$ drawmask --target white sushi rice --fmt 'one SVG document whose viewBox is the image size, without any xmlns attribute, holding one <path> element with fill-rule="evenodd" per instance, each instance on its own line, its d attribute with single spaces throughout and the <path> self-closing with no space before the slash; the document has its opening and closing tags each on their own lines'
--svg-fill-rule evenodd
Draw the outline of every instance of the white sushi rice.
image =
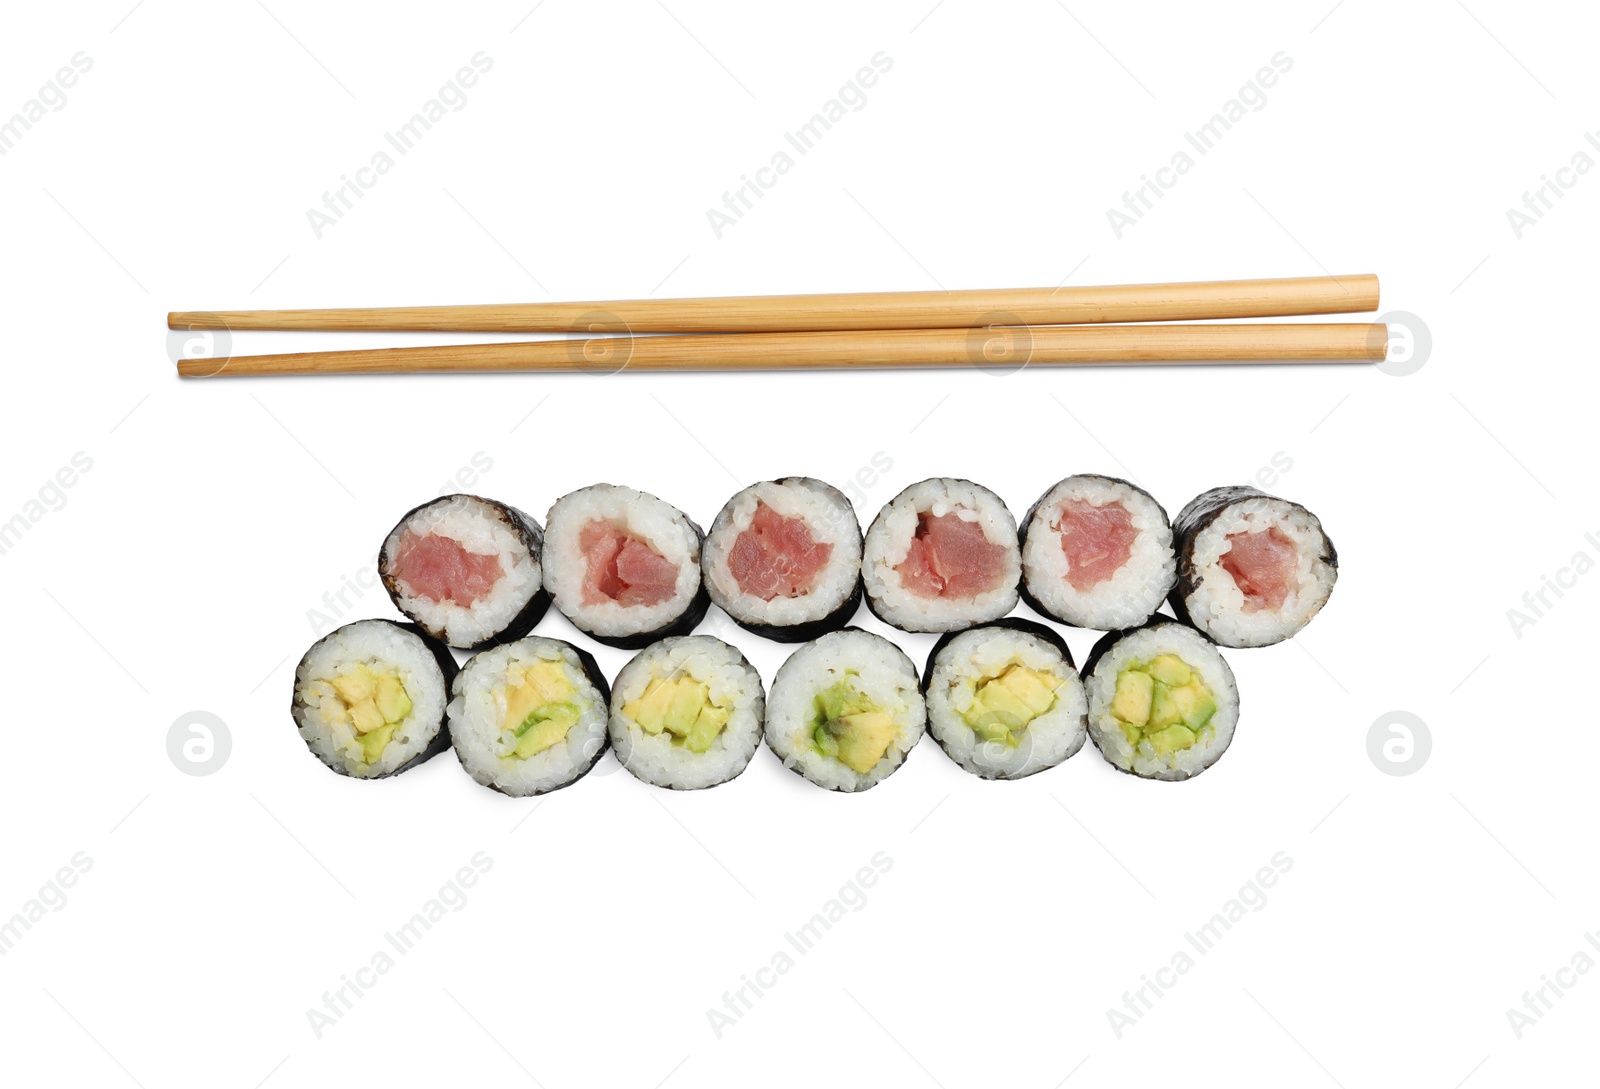
<svg viewBox="0 0 1600 1089">
<path fill-rule="evenodd" d="M 1048 614 L 1070 625 L 1101 630 L 1118 630 L 1139 625 L 1156 612 L 1176 582 L 1176 564 L 1172 532 L 1165 512 L 1149 494 L 1124 482 L 1091 474 L 1062 479 L 1038 502 L 1028 522 L 1022 554 L 1023 579 L 1029 592 Z M 1088 590 L 1080 591 L 1068 581 L 1071 565 L 1063 549 L 1059 527 L 1064 504 L 1071 499 L 1098 507 L 1117 505 L 1127 510 L 1137 534 L 1127 561 L 1110 576 Z"/>
<path fill-rule="evenodd" d="M 765 481 L 745 489 L 730 499 L 714 521 L 704 547 L 704 566 L 708 591 L 714 603 L 740 622 L 785 627 L 821 620 L 840 608 L 853 594 L 859 579 L 863 538 L 853 509 L 844 494 L 818 481 L 792 478 L 781 481 Z M 807 592 L 794 598 L 778 596 L 768 601 L 743 591 L 729 567 L 728 558 L 738 537 L 751 526 L 757 507 L 762 502 L 781 517 L 803 519 L 816 542 L 832 546 L 830 557 Z"/>
<path fill-rule="evenodd" d="M 612 694 L 609 728 L 610 741 L 619 761 L 635 776 L 652 785 L 673 789 L 700 789 L 724 783 L 743 772 L 760 743 L 766 705 L 760 676 L 736 648 L 714 637 L 700 635 L 665 639 L 641 651 L 619 672 Z M 706 684 L 711 702 L 734 709 L 724 728 L 708 750 L 700 754 L 674 742 L 670 732 L 648 733 L 621 710 L 625 705 L 643 696 L 651 680 L 684 677 Z"/>
<path fill-rule="evenodd" d="M 882 637 L 856 629 L 844 629 L 800 646 L 786 661 L 774 678 L 767 704 L 765 736 L 768 745 L 785 765 L 821 787 L 847 792 L 869 789 L 893 773 L 924 734 L 926 713 L 913 663 L 897 646 Z M 813 743 L 815 696 L 848 676 L 859 691 L 892 716 L 898 731 L 881 760 L 866 773 L 859 773 L 836 758 L 818 752 Z"/>
<path fill-rule="evenodd" d="M 580 628 L 596 636 L 620 638 L 667 627 L 690 606 L 701 585 L 700 544 L 697 532 L 681 511 L 657 497 L 633 489 L 599 483 L 557 499 L 547 516 L 543 553 L 544 583 L 558 609 Z M 615 601 L 586 603 L 583 592 L 588 562 L 579 542 L 582 529 L 593 520 L 606 521 L 649 546 L 678 570 L 673 596 L 653 606 L 621 604 Z"/>
<path fill-rule="evenodd" d="M 366 620 L 343 626 L 312 645 L 296 670 L 293 716 L 301 734 L 312 751 L 329 766 L 355 778 L 378 778 L 391 774 L 425 751 L 436 738 L 444 721 L 446 697 L 444 673 L 430 648 L 419 635 L 387 620 Z M 331 683 L 361 665 L 378 672 L 396 671 L 411 703 L 411 712 L 400 722 L 378 760 L 369 765 L 364 761 L 359 737 Z"/>
<path fill-rule="evenodd" d="M 567 785 L 588 772 L 605 749 L 608 709 L 574 649 L 562 641 L 532 636 L 481 652 L 469 660 L 455 680 L 448 709 L 452 741 L 462 766 L 475 781 L 516 797 L 534 796 Z M 512 755 L 515 745 L 505 728 L 508 701 L 506 675 L 509 668 L 534 664 L 544 661 L 562 662 L 566 679 L 576 688 L 580 717 L 561 742 L 522 760 Z"/>
<path fill-rule="evenodd" d="M 1192 548 L 1193 588 L 1184 602 L 1192 623 L 1223 646 L 1252 647 L 1274 644 L 1302 629 L 1326 604 L 1337 578 L 1336 568 L 1323 560 L 1328 548 L 1319 520 L 1299 504 L 1264 495 L 1246 498 L 1232 503 L 1195 535 Z M 1220 561 L 1231 546 L 1227 538 L 1234 533 L 1266 531 L 1275 528 L 1294 543 L 1298 559 L 1291 588 L 1280 608 L 1245 612 L 1246 596 Z"/>
<path fill-rule="evenodd" d="M 1021 564 L 1015 520 L 1001 499 L 991 491 L 968 481 L 951 478 L 932 478 L 906 488 L 880 511 L 866 535 L 862 565 L 865 589 L 877 613 L 886 622 L 903 630 L 917 632 L 944 632 L 1004 617 L 1017 603 Z M 988 542 L 1006 548 L 1003 576 L 995 589 L 968 598 L 925 597 L 904 587 L 896 567 L 906 560 L 923 513 L 937 517 L 952 513 L 965 521 L 978 522 Z"/>
<path fill-rule="evenodd" d="M 947 754 L 964 769 L 987 779 L 1017 779 L 1057 765 L 1078 752 L 1085 741 L 1087 700 L 1078 672 L 1049 641 L 1030 633 L 1005 627 L 981 627 L 959 634 L 939 652 L 926 694 L 928 727 Z M 961 682 L 1000 676 L 1012 664 L 1048 673 L 1060 679 L 1055 689 L 1056 702 L 1049 710 L 1030 721 L 1022 731 L 1016 747 L 981 739 L 961 716 L 973 703 L 974 689 Z"/>
<path fill-rule="evenodd" d="M 406 531 L 418 536 L 439 535 L 455 540 L 466 552 L 476 555 L 497 556 L 502 574 L 488 595 L 467 607 L 450 601 L 438 602 L 415 593 L 401 580 L 397 580 L 403 598 L 399 604 L 403 612 L 454 647 L 474 647 L 504 630 L 522 611 L 542 586 L 541 561 L 495 509 L 472 495 L 452 495 L 418 509 L 391 531 L 381 554 L 388 560 L 383 575 L 394 580 L 392 565 Z"/>
<path fill-rule="evenodd" d="M 1214 644 L 1196 630 L 1175 622 L 1164 622 L 1128 633 L 1101 657 L 1084 681 L 1089 703 L 1088 730 L 1101 754 L 1116 767 L 1145 778 L 1173 781 L 1187 779 L 1202 772 L 1219 758 L 1231 742 L 1239 712 L 1238 690 L 1233 673 Z M 1137 750 L 1129 742 L 1110 709 L 1119 673 L 1132 663 L 1147 662 L 1163 653 L 1174 653 L 1199 675 L 1213 693 L 1217 708 L 1208 723 L 1208 731 L 1192 747 L 1165 755 L 1157 754 L 1147 738 L 1142 738 Z"/>
</svg>

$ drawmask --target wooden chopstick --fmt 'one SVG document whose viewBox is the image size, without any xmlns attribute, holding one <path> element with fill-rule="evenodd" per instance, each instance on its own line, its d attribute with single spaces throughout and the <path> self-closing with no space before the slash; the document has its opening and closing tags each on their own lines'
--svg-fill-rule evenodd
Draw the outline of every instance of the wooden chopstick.
<svg viewBox="0 0 1600 1089">
<path fill-rule="evenodd" d="M 1378 362 L 1387 356 L 1387 326 L 1363 323 L 1282 324 L 1190 324 L 1011 327 L 980 329 L 889 330 L 588 338 L 487 344 L 456 345 L 188 359 L 178 361 L 179 374 L 188 377 L 273 375 L 536 371 L 559 372 L 786 370 L 822 368 L 987 367 L 1006 369 L 1029 365 L 1299 361 Z"/>
<path fill-rule="evenodd" d="M 1107 286 L 849 294 L 380 308 L 173 312 L 167 317 L 171 329 L 609 333 L 712 333 L 984 327 L 994 325 L 1035 325 L 1206 320 L 1352 313 L 1376 310 L 1380 296 L 1376 275 Z"/>
</svg>

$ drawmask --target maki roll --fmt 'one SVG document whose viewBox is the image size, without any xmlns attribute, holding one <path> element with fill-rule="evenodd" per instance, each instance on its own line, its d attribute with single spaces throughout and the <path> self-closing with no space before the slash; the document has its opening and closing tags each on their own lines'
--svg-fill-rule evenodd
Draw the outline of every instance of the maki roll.
<svg viewBox="0 0 1600 1089">
<path fill-rule="evenodd" d="M 432 636 L 452 646 L 473 649 L 522 637 L 541 619 L 550 601 L 542 586 L 540 555 L 543 534 L 538 523 L 523 512 L 500 502 L 466 494 L 447 495 L 410 510 L 388 534 L 379 555 L 379 571 L 384 586 L 397 608 Z"/>
<path fill-rule="evenodd" d="M 309 749 L 331 770 L 353 778 L 376 779 L 402 773 L 443 751 L 451 743 L 445 715 L 450 682 L 458 668 L 446 647 L 414 626 L 383 620 L 363 620 L 340 627 L 313 644 L 299 662 L 295 673 L 292 716 Z"/>
<path fill-rule="evenodd" d="M 913 632 L 944 632 L 997 619 L 1007 614 L 1017 602 L 1021 564 L 1015 520 L 996 493 L 971 482 L 954 478 L 932 478 L 907 487 L 880 511 L 865 536 L 862 576 L 869 606 L 874 614 L 894 627 Z"/>
<path fill-rule="evenodd" d="M 1125 480 L 1088 473 L 1064 478 L 1045 493 L 1022 520 L 1022 597 L 1036 611 L 1070 625 L 1101 630 L 1121 630 L 1142 624 L 1154 614 L 1172 589 L 1177 576 L 1173 537 L 1166 512 L 1150 494 Z"/>
<path fill-rule="evenodd" d="M 1055 766 L 1078 752 L 1085 740 L 1086 695 L 1065 641 L 1055 632 L 1030 620 L 1006 619 L 941 637 L 929 657 L 923 684 L 930 733 L 949 757 L 966 770 L 985 779 L 1019 779 Z"/>
<path fill-rule="evenodd" d="M 782 642 L 803 642 L 840 628 L 850 620 L 861 602 L 860 572 L 863 539 L 851 502 L 833 486 L 808 477 L 791 477 L 755 484 L 732 497 L 714 520 L 702 554 L 703 575 L 710 599 L 739 625 L 756 634 Z"/>
<path fill-rule="evenodd" d="M 1183 508 L 1177 519 L 1178 579 L 1170 599 L 1175 612 L 1223 647 L 1255 647 L 1271 645 L 1295 635 L 1312 620 L 1328 600 L 1337 578 L 1337 554 L 1316 516 L 1298 504 L 1274 497 L 1247 486 L 1219 487 L 1201 494 Z"/>
<path fill-rule="evenodd" d="M 765 701 L 761 677 L 737 649 L 709 635 L 667 638 L 638 653 L 618 674 L 611 698 L 609 738 L 621 764 L 636 777 L 655 786 L 683 790 L 713 787 L 742 774 L 761 741 Z"/>
<path fill-rule="evenodd" d="M 451 737 L 462 767 L 479 783 L 516 798 L 537 795 L 565 787 L 585 775 L 605 752 L 608 687 L 592 656 L 562 640 L 533 636 L 480 652 L 468 661 L 455 680 L 448 709 Z"/>
<path fill-rule="evenodd" d="M 850 793 L 871 788 L 895 771 L 925 731 L 925 709 L 913 663 L 897 646 L 880 636 L 855 628 L 845 628 L 797 648 L 776 674 L 767 704 L 765 731 L 766 743 L 786 766 L 818 786 Z"/>
<path fill-rule="evenodd" d="M 1103 756 L 1118 769 L 1147 779 L 1182 780 L 1199 774 L 1218 760 L 1232 739 L 1239 712 L 1238 690 L 1231 670 L 1213 643 L 1189 626 L 1163 617 L 1130 631 L 1108 633 L 1094 647 L 1085 665 L 1084 682 L 1088 694 L 1088 732 Z"/>
<path fill-rule="evenodd" d="M 549 511 L 543 552 L 544 584 L 557 607 L 577 628 L 603 643 L 623 649 L 640 649 L 662 638 L 691 632 L 704 616 L 709 603 L 701 578 L 701 529 L 682 512 L 653 495 L 623 487 L 599 483 L 559 498 Z"/>
</svg>

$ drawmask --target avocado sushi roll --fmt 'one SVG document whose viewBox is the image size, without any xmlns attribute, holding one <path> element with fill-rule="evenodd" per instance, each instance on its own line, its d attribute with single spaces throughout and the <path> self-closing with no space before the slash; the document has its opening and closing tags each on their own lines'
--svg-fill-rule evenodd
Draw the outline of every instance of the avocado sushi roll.
<svg viewBox="0 0 1600 1089">
<path fill-rule="evenodd" d="M 1092 649 L 1083 674 L 1089 705 L 1087 730 L 1100 752 L 1116 768 L 1144 778 L 1174 781 L 1192 778 L 1216 762 L 1231 742 L 1238 719 L 1239 697 L 1233 673 L 1214 644 L 1190 626 L 1161 617 L 1139 628 L 1105 635 Z"/>
<path fill-rule="evenodd" d="M 738 650 L 717 638 L 699 635 L 664 639 L 639 652 L 618 674 L 610 700 L 609 738 L 621 764 L 636 777 L 655 786 L 683 790 L 712 787 L 731 780 L 744 771 L 761 741 L 765 702 L 761 677 Z"/>
<path fill-rule="evenodd" d="M 880 511 L 865 536 L 862 576 L 870 610 L 886 623 L 909 632 L 944 632 L 994 620 L 1008 614 L 1017 602 L 1021 563 L 1015 520 L 1001 499 L 993 492 L 969 481 L 953 478 L 932 478 L 907 487 Z"/>
<path fill-rule="evenodd" d="M 544 585 L 559 610 L 578 628 L 604 644 L 634 651 L 670 635 L 689 634 L 705 615 L 709 602 L 701 577 L 702 530 L 681 511 L 655 496 L 629 488 L 597 483 L 559 498 L 547 515 L 543 553 Z"/>
<path fill-rule="evenodd" d="M 765 732 L 766 743 L 786 766 L 818 786 L 846 793 L 869 789 L 893 773 L 924 733 L 926 713 L 914 666 L 900 649 L 882 637 L 856 628 L 845 628 L 797 648 L 775 675 L 767 705 Z"/>
<path fill-rule="evenodd" d="M 379 571 L 384 586 L 397 608 L 432 636 L 452 646 L 473 649 L 523 637 L 537 624 L 550 604 L 544 589 L 540 561 L 542 532 L 538 522 L 522 512 L 501 502 L 465 494 L 452 494 L 409 510 L 386 537 L 379 556 Z"/>
<path fill-rule="evenodd" d="M 592 656 L 561 640 L 532 636 L 480 652 L 468 661 L 456 678 L 448 708 L 451 738 L 462 767 L 479 783 L 516 798 L 537 795 L 565 787 L 590 771 L 606 750 L 609 689 Z"/>
<path fill-rule="evenodd" d="M 1065 642 L 1055 631 L 1027 620 L 1007 619 L 940 637 L 929 657 L 923 684 L 930 733 L 949 757 L 964 769 L 985 779 L 1019 779 L 1058 765 L 1079 751 L 1085 739 L 1087 703 L 1084 688 Z"/>
<path fill-rule="evenodd" d="M 1158 610 L 1177 580 L 1172 531 L 1165 510 L 1150 494 L 1123 479 L 1083 473 L 1055 483 L 1032 507 L 1022 521 L 1022 597 L 1034 610 L 1069 625 L 1102 630 L 1121 630 L 1142 624 Z"/>
<path fill-rule="evenodd" d="M 789 477 L 755 484 L 732 497 L 713 522 L 702 555 L 704 578 L 711 600 L 741 626 L 755 634 L 783 642 L 804 642 L 848 624 L 861 602 L 862 534 L 853 508 L 844 494 L 826 483 L 808 477 Z"/>
<path fill-rule="evenodd" d="M 399 774 L 442 752 L 450 743 L 445 714 L 450 682 L 458 668 L 446 647 L 414 626 L 384 620 L 363 620 L 340 627 L 310 646 L 295 670 L 292 716 L 308 748 L 331 770 L 353 778 L 374 779 Z"/>
<path fill-rule="evenodd" d="M 1275 644 L 1298 633 L 1316 616 L 1330 597 L 1337 578 L 1337 555 L 1318 518 L 1302 506 L 1246 486 L 1219 487 L 1203 493 L 1186 505 L 1177 517 L 1178 579 L 1170 598 L 1174 611 L 1222 647 L 1257 647 Z"/>
</svg>

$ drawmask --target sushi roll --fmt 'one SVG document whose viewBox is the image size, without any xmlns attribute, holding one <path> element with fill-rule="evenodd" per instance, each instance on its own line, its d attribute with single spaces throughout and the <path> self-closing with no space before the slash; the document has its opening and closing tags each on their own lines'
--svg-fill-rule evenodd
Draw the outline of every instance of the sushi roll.
<svg viewBox="0 0 1600 1089">
<path fill-rule="evenodd" d="M 1102 630 L 1120 630 L 1141 625 L 1157 611 L 1177 581 L 1172 531 L 1164 508 L 1148 493 L 1125 480 L 1086 473 L 1065 478 L 1048 490 L 1030 509 L 1022 523 L 1022 597 L 1034 610 L 1069 625 Z"/>
<path fill-rule="evenodd" d="M 804 642 L 848 624 L 861 602 L 862 533 L 849 499 L 831 485 L 806 477 L 790 477 L 755 484 L 732 497 L 713 522 L 702 553 L 703 577 L 712 602 L 748 631 L 782 642 Z"/>
<path fill-rule="evenodd" d="M 1079 751 L 1084 742 L 1087 703 L 1084 688 L 1063 638 L 1044 626 L 1027 620 L 1007 619 L 941 637 L 930 654 L 923 682 L 929 731 L 948 756 L 964 769 L 985 779 L 1019 779 L 1058 765 Z"/>
<path fill-rule="evenodd" d="M 388 534 L 379 555 L 379 571 L 384 586 L 397 608 L 432 636 L 456 648 L 475 649 L 525 636 L 544 615 L 550 600 L 543 588 L 540 560 L 542 532 L 538 523 L 523 512 L 500 502 L 466 494 L 447 495 L 410 510 Z"/>
<path fill-rule="evenodd" d="M 292 716 L 309 750 L 334 772 L 354 778 L 378 779 L 404 772 L 450 747 L 445 711 L 450 683 L 458 668 L 446 647 L 415 626 L 375 619 L 359 621 L 340 627 L 310 646 L 295 670 Z"/>
<path fill-rule="evenodd" d="M 655 786 L 683 790 L 711 787 L 731 780 L 744 771 L 761 741 L 765 702 L 761 677 L 737 649 L 709 635 L 666 638 L 640 652 L 619 672 L 612 692 L 609 725 L 610 742 L 622 765 L 636 777 Z"/>
<path fill-rule="evenodd" d="M 534 636 L 482 651 L 469 660 L 455 679 L 448 709 L 451 739 L 462 766 L 478 783 L 513 797 L 535 796 L 562 788 L 584 776 L 602 756 L 607 744 L 608 687 L 592 655 L 561 640 Z"/>
<path fill-rule="evenodd" d="M 709 602 L 701 577 L 702 530 L 681 511 L 652 495 L 623 487 L 599 483 L 559 498 L 548 513 L 543 553 L 544 585 L 559 610 L 578 628 L 604 644 L 634 651 L 667 636 L 689 634 L 705 615 Z"/>
<path fill-rule="evenodd" d="M 1144 778 L 1174 781 L 1195 777 L 1218 760 L 1231 742 L 1238 718 L 1239 700 L 1235 677 L 1215 645 L 1192 627 L 1163 617 L 1130 631 L 1108 633 L 1095 645 L 1085 665 L 1089 734 L 1102 755 L 1118 769 Z"/>
<path fill-rule="evenodd" d="M 870 610 L 888 624 L 909 632 L 944 632 L 994 620 L 1006 615 L 1017 603 L 1021 564 L 1016 522 L 1000 497 L 973 482 L 954 478 L 932 478 L 907 487 L 880 511 L 865 536 L 862 576 Z"/>
<path fill-rule="evenodd" d="M 1245 486 L 1219 487 L 1201 494 L 1184 507 L 1176 520 L 1178 579 L 1170 598 L 1174 613 L 1226 648 L 1273 645 L 1300 632 L 1328 601 L 1337 579 L 1337 555 L 1318 518 L 1304 507 Z"/>
<path fill-rule="evenodd" d="M 899 648 L 880 636 L 855 628 L 845 628 L 798 647 L 777 672 L 767 704 L 765 731 L 766 743 L 786 766 L 818 786 L 847 793 L 869 789 L 895 771 L 922 736 L 925 726 L 925 708 L 914 666 Z"/>
</svg>

